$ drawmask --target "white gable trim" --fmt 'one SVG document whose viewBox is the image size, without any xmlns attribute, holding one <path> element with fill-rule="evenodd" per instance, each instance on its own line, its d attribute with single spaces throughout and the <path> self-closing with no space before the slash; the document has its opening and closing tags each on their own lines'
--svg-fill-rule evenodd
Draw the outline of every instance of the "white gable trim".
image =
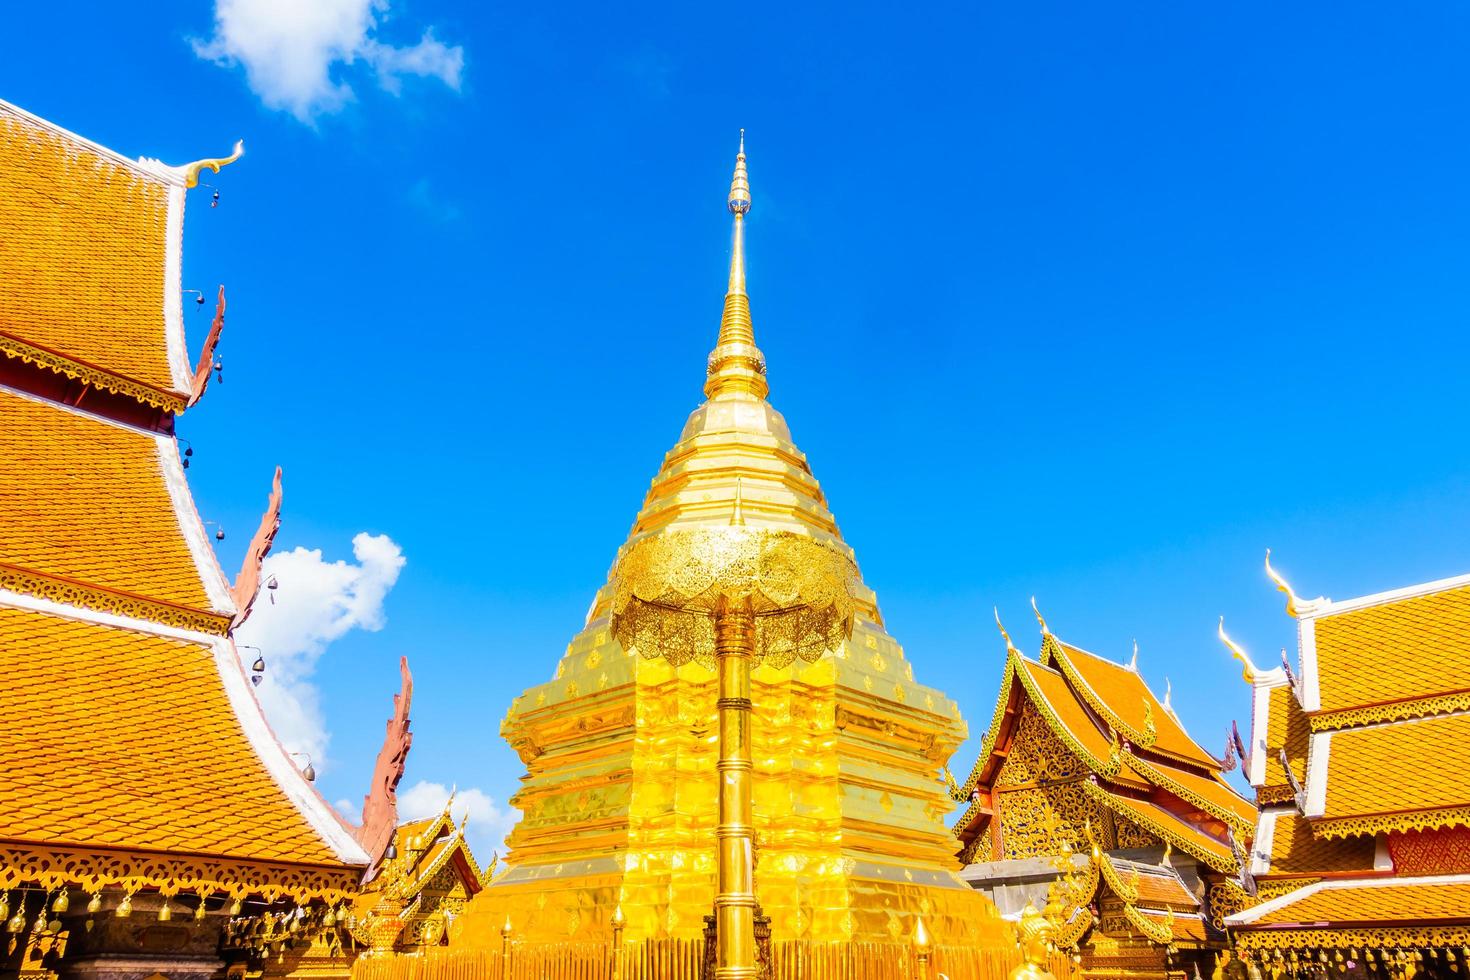
<svg viewBox="0 0 1470 980">
<path fill-rule="evenodd" d="M 1254 674 L 1252 680 L 1253 685 L 1251 730 L 1252 740 L 1249 760 L 1243 760 L 1248 766 L 1247 779 L 1254 788 L 1261 788 L 1265 783 L 1268 759 L 1269 709 L 1271 690 L 1288 684 L 1285 671 L 1279 668 Z"/>
<path fill-rule="evenodd" d="M 165 266 L 162 287 L 162 309 L 167 355 L 175 392 L 185 396 L 192 390 L 192 372 L 189 365 L 182 311 L 181 277 L 183 221 L 186 191 L 182 185 L 169 186 L 165 232 Z"/>
<path fill-rule="evenodd" d="M 1282 815 L 1293 811 L 1286 808 L 1276 808 L 1261 811 L 1251 852 L 1250 872 L 1253 876 L 1268 875 L 1271 869 L 1271 856 L 1277 823 Z"/>
<path fill-rule="evenodd" d="M 237 611 L 230 587 L 195 506 L 187 484 L 177 443 L 174 437 L 155 433 L 160 467 L 170 494 L 175 516 L 214 611 L 231 616 Z"/>
<path fill-rule="evenodd" d="M 1333 731 L 1312 734 L 1309 738 L 1307 775 L 1304 789 L 1305 793 L 1305 815 L 1309 818 L 1317 818 L 1324 815 L 1327 792 L 1328 768 Z"/>
<path fill-rule="evenodd" d="M 257 755 L 277 784 L 310 825 L 340 860 L 347 864 L 362 865 L 369 863 L 369 856 L 348 830 L 342 820 L 303 775 L 269 727 L 232 640 L 214 636 L 212 644 L 216 664 L 234 712 Z"/>
</svg>

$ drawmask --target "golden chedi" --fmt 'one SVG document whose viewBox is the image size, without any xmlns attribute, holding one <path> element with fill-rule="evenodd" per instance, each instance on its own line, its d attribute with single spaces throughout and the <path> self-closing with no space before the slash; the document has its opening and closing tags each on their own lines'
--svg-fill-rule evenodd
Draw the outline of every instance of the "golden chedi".
<svg viewBox="0 0 1470 980">
<path fill-rule="evenodd" d="M 718 686 L 710 643 L 678 628 L 677 618 L 639 617 L 619 570 L 636 567 L 640 554 L 666 554 L 723 527 L 803 540 L 852 571 L 840 590 L 841 616 L 815 602 L 806 621 L 757 634 L 762 647 L 750 676 L 750 742 L 756 895 L 776 940 L 909 942 L 921 916 L 936 944 L 987 943 L 1003 935 L 992 905 L 957 879 L 953 840 L 943 823 L 952 806 L 937 774 L 968 733 L 953 700 L 918 681 L 899 644 L 886 633 L 873 592 L 865 587 L 817 482 L 780 414 L 768 403 L 765 359 L 755 344 L 746 288 L 743 233 L 751 198 L 742 143 L 728 202 L 735 223 L 729 281 L 716 347 L 709 358 L 704 395 L 654 480 L 617 562 L 551 679 L 515 698 L 501 730 L 529 769 L 513 802 L 524 814 L 509 838 L 508 870 L 473 901 L 461 926 L 467 937 L 492 936 L 509 917 L 518 940 L 535 943 L 607 939 L 615 909 L 623 910 L 626 939 L 698 936 L 716 898 L 719 733 Z M 800 579 L 801 568 L 778 573 Z"/>
</svg>

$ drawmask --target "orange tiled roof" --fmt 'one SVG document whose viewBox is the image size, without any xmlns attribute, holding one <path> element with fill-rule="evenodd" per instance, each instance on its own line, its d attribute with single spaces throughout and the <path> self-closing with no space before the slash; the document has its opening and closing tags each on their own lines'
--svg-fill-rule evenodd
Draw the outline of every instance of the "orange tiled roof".
<svg viewBox="0 0 1470 980">
<path fill-rule="evenodd" d="M 170 362 L 163 309 L 168 302 L 178 303 L 177 285 L 165 281 L 169 184 L 77 138 L 65 135 L 0 102 L 0 268 L 0 333 L 165 392 L 179 392 Z"/>
<path fill-rule="evenodd" d="M 199 610 L 212 609 L 197 565 L 185 541 L 161 465 L 158 437 L 0 390 L 0 514 L 0 564 Z"/>
<path fill-rule="evenodd" d="M 1154 695 L 1136 671 L 1057 640 L 1053 646 L 1059 655 L 1055 658 L 1068 679 L 1079 686 L 1081 695 L 1103 716 L 1137 742 L 1146 729 L 1145 704 L 1151 712 L 1157 736 L 1151 750 L 1211 770 L 1218 770 L 1221 763 L 1193 741 L 1181 726 Z"/>
<path fill-rule="evenodd" d="M 1470 878 L 1452 879 L 1387 879 L 1369 882 L 1321 883 L 1307 886 L 1292 893 L 1280 904 L 1253 915 L 1249 911 L 1241 916 L 1241 925 L 1251 928 L 1331 923 L 1334 928 L 1359 925 L 1402 923 L 1422 925 L 1450 922 L 1470 922 Z"/>
<path fill-rule="evenodd" d="M 1470 767 L 1456 762 L 1465 758 L 1466 745 L 1470 745 L 1470 713 L 1410 720 L 1314 735 L 1314 753 L 1322 747 L 1317 743 L 1330 737 L 1327 762 L 1325 804 L 1321 819 L 1327 821 L 1359 819 L 1374 815 L 1470 807 Z M 1364 825 L 1354 829 L 1369 833 L 1376 829 L 1421 829 L 1394 818 L 1380 827 Z"/>
<path fill-rule="evenodd" d="M 1392 701 L 1470 690 L 1470 584 L 1315 618 L 1314 625 L 1321 712 L 1328 712 Z"/>
<path fill-rule="evenodd" d="M 0 740 L 0 809 L 6 838 L 33 843 L 182 852 L 251 860 L 326 865 L 342 864 L 266 770 L 230 704 L 212 651 L 207 645 L 0 606 L 0 717 L 6 718 L 6 737 Z"/>
<path fill-rule="evenodd" d="M 1367 872 L 1373 870 L 1376 846 L 1375 839 L 1371 836 L 1332 840 L 1315 835 L 1309 822 L 1293 809 L 1275 814 L 1271 842 L 1269 875 L 1317 875 L 1347 872 Z"/>
<path fill-rule="evenodd" d="M 1176 873 L 1141 873 L 1137 879 L 1137 893 L 1136 904 L 1144 905 L 1197 908 L 1200 902 L 1187 888 Z"/>
<path fill-rule="evenodd" d="M 1015 657 L 1024 672 L 1028 688 L 1034 688 L 1046 703 L 1040 706 L 1043 717 L 1053 716 L 1063 729 L 1056 734 L 1079 744 L 1089 758 L 1085 760 L 1096 769 L 1106 768 L 1113 745 L 1096 725 L 1072 692 L 1062 675 L 1054 670 L 1021 657 Z M 1117 774 L 1117 780 L 1145 785 L 1140 777 L 1126 769 Z"/>
</svg>

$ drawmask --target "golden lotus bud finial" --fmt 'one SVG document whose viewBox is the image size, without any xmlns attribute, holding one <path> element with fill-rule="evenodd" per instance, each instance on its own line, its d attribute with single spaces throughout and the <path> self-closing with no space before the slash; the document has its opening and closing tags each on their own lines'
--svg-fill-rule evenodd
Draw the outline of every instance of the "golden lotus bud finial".
<svg viewBox="0 0 1470 980">
<path fill-rule="evenodd" d="M 930 935 L 924 922 L 922 917 L 918 917 L 916 921 L 915 929 L 913 935 L 913 946 L 916 950 L 923 951 L 927 951 L 930 947 L 932 943 Z"/>
<path fill-rule="evenodd" d="M 1254 683 L 1255 678 L 1259 673 L 1258 668 L 1254 665 L 1249 656 L 1240 646 L 1231 639 L 1223 628 L 1223 615 L 1219 619 L 1218 637 L 1230 651 L 1233 657 L 1243 665 L 1243 678 L 1248 683 Z"/>
<path fill-rule="evenodd" d="M 513 928 L 510 916 L 508 914 L 501 929 L 502 939 L 509 940 L 513 933 Z"/>
<path fill-rule="evenodd" d="M 1299 615 L 1303 602 L 1286 581 L 1273 567 L 1270 560 L 1271 550 L 1267 547 L 1265 555 L 1265 569 L 1266 573 L 1280 591 L 1287 596 L 1286 610 L 1288 614 L 1295 618 Z"/>
<path fill-rule="evenodd" d="M 735 492 L 731 517 L 729 522 L 732 527 L 745 526 L 745 520 L 743 512 L 743 503 L 742 482 L 741 477 L 737 476 L 735 483 Z"/>
<path fill-rule="evenodd" d="M 751 208 L 751 199 L 744 147 L 744 128 L 740 132 L 739 148 L 727 203 L 729 211 L 737 215 L 745 215 Z"/>
<path fill-rule="evenodd" d="M 624 913 L 620 903 L 615 908 L 611 920 L 613 927 L 619 929 L 623 928 L 626 922 Z"/>
<path fill-rule="evenodd" d="M 1044 636 L 1051 635 L 1047 624 L 1039 610 L 1037 603 L 1033 595 L 1031 598 L 1031 606 Z"/>
<path fill-rule="evenodd" d="M 244 154 L 243 140 L 239 140 L 235 145 L 231 154 L 223 158 L 207 158 L 183 165 L 178 169 L 182 174 L 186 188 L 193 188 L 198 185 L 200 172 L 207 168 L 218 174 L 221 168 L 238 160 Z"/>
<path fill-rule="evenodd" d="M 1002 623 L 998 611 L 998 607 L 993 607 L 993 610 L 996 624 L 1005 642 L 1006 646 L 1008 652 L 1013 653 L 1017 652 L 1008 633 Z"/>
</svg>

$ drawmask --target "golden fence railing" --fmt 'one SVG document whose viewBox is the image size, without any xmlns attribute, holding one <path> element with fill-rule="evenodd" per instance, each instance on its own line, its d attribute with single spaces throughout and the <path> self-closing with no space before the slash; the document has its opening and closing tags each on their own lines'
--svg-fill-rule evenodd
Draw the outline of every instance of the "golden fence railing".
<svg viewBox="0 0 1470 980">
<path fill-rule="evenodd" d="M 512 944 L 504 951 L 468 951 L 436 948 L 423 953 L 360 957 L 353 968 L 352 980 L 702 980 L 703 939 L 656 939 L 624 943 L 616 952 L 606 943 Z M 1020 949 L 933 946 L 921 977 L 915 950 L 906 944 L 818 943 L 798 940 L 772 943 L 772 972 L 775 980 L 940 980 L 1005 980 L 1022 959 Z M 1059 980 L 1071 980 L 1071 958 L 1056 954 L 1047 965 Z"/>
</svg>

